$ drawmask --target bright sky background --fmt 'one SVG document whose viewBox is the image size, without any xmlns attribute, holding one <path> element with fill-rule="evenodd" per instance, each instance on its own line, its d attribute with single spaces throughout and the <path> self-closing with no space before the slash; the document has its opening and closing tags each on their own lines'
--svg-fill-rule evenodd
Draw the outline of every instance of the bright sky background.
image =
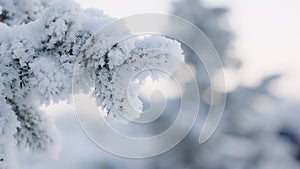
<svg viewBox="0 0 300 169">
<path fill-rule="evenodd" d="M 249 85 L 255 85 L 263 76 L 275 73 L 283 73 L 285 77 L 272 87 L 273 92 L 286 97 L 297 98 L 300 102 L 300 44 L 298 40 L 300 40 L 300 0 L 246 0 L 242 1 L 222 0 L 206 0 L 207 4 L 214 6 L 217 5 L 224 5 L 230 8 L 228 19 L 231 27 L 236 36 L 234 44 L 234 54 L 242 60 L 243 64 L 242 70 L 236 75 L 242 83 Z M 122 17 L 140 13 L 150 12 L 169 13 L 170 5 L 171 0 L 75 0 L 85 7 L 92 7 L 102 9 L 107 14 L 114 17 Z"/>
</svg>

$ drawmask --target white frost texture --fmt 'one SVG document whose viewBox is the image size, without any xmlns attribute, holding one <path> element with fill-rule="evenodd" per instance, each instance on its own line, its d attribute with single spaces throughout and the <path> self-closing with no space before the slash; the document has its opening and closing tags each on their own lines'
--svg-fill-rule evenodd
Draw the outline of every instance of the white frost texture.
<svg viewBox="0 0 300 169">
<path fill-rule="evenodd" d="M 132 78 L 140 74 L 138 73 L 160 67 L 172 73 L 172 69 L 184 59 L 180 45 L 177 41 L 156 36 L 152 36 L 150 37 L 146 37 L 142 39 L 134 38 L 128 39 L 119 43 L 119 44 L 112 48 L 109 53 L 100 59 L 101 67 L 97 75 L 96 88 L 95 94 L 99 105 L 102 105 L 109 119 L 121 121 L 126 121 L 123 117 L 127 117 L 127 120 L 132 120 L 139 118 L 142 112 L 143 106 L 142 102 L 139 98 L 139 93 L 141 92 L 140 83 L 135 83 Z M 145 76 L 135 80 L 145 81 L 149 74 L 145 74 Z M 127 91 L 129 86 L 131 90 Z"/>
<path fill-rule="evenodd" d="M 13 0 L 9 1 L 0 0 L 0 94 L 0 165 L 0 169 L 14 169 L 15 160 L 13 154 L 15 147 L 21 149 L 39 153 L 44 152 L 56 156 L 59 150 L 59 138 L 53 123 L 39 107 L 43 104 L 55 103 L 65 100 L 70 100 L 72 84 L 72 75 L 75 63 L 82 47 L 99 28 L 114 19 L 106 16 L 100 11 L 93 9 L 83 9 L 77 4 L 70 0 L 53 2 L 45 0 Z M 99 103 L 107 112 L 109 118 L 117 117 L 119 112 L 126 113 L 130 112 L 129 103 L 122 101 L 125 97 L 121 80 L 125 72 L 134 72 L 146 66 L 167 63 L 169 58 L 173 56 L 183 59 L 179 42 L 162 37 L 148 37 L 143 39 L 134 38 L 124 43 L 117 44 L 112 48 L 103 44 L 96 49 L 89 49 L 90 54 L 100 51 L 105 51 L 106 55 L 100 56 L 96 59 L 92 58 L 94 62 L 93 66 L 100 68 L 97 72 L 97 84 L 95 94 Z M 134 71 L 132 65 L 137 66 Z"/>
</svg>

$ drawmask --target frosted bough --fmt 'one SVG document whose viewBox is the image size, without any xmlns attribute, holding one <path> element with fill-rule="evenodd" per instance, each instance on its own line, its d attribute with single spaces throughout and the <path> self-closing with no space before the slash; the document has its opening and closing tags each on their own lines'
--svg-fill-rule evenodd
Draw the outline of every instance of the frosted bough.
<svg viewBox="0 0 300 169">
<path fill-rule="evenodd" d="M 36 152 L 47 152 L 53 155 L 57 155 L 59 142 L 55 129 L 50 119 L 38 107 L 43 104 L 48 104 L 70 99 L 72 86 L 72 74 L 77 57 L 81 53 L 85 53 L 86 61 L 82 62 L 82 66 L 93 68 L 96 78 L 95 95 L 100 106 L 105 109 L 109 118 L 118 118 L 120 113 L 130 113 L 128 102 L 123 102 L 124 94 L 122 83 L 118 83 L 126 71 L 133 72 L 147 65 L 167 63 L 172 56 L 183 58 L 180 44 L 173 40 L 162 37 L 133 38 L 113 46 L 108 46 L 106 40 L 108 36 L 113 36 L 113 34 L 104 34 L 101 43 L 95 48 L 90 48 L 86 51 L 81 51 L 84 45 L 100 27 L 114 20 L 96 9 L 83 9 L 71 0 L 55 2 L 40 0 L 8 1 L 0 0 L 0 47 L 0 106 L 0 169 L 13 168 L 15 163 L 13 153 L 15 147 Z M 137 69 L 132 69 L 133 64 Z"/>
</svg>

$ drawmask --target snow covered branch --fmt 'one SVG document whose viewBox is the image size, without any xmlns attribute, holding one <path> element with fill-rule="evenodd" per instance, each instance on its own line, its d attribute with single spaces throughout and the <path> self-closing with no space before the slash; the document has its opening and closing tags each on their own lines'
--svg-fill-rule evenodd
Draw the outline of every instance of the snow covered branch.
<svg viewBox="0 0 300 169">
<path fill-rule="evenodd" d="M 0 103 L 1 107 L 0 114 L 0 169 L 10 168 L 14 161 L 10 154 L 9 147 L 14 147 L 14 142 L 16 142 L 19 148 L 32 150 L 34 152 L 51 152 L 56 153 L 58 141 L 55 130 L 51 121 L 38 107 L 42 104 L 55 103 L 64 100 L 69 100 L 71 94 L 72 76 L 74 65 L 82 47 L 87 41 L 99 28 L 114 19 L 104 15 L 101 11 L 90 9 L 85 10 L 71 0 L 51 3 L 51 1 L 41 0 L 8 1 L 0 0 L 0 44 Z M 120 106 L 120 90 L 111 90 L 122 86 L 113 85 L 118 80 L 109 76 L 123 65 L 133 64 L 140 59 L 144 59 L 149 60 L 148 64 L 159 62 L 165 59 L 166 53 L 170 53 L 175 47 L 180 52 L 175 55 L 181 55 L 180 46 L 178 42 L 164 38 L 150 38 L 143 40 L 136 38 L 129 44 L 117 44 L 113 49 L 106 46 L 99 46 L 99 50 L 107 51 L 105 56 L 99 56 L 97 64 L 98 69 L 97 72 L 98 84 L 96 94 L 100 105 L 104 106 L 107 110 L 109 115 L 112 108 L 118 108 L 113 104 Z M 125 103 L 121 103 L 126 107 Z"/>
</svg>

